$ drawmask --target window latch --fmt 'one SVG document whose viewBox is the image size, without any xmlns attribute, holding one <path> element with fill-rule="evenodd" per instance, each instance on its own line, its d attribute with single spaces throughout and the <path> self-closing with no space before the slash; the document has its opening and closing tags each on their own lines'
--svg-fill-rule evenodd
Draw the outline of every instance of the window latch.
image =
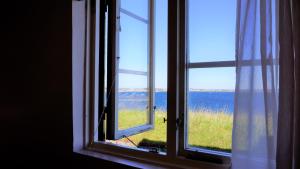
<svg viewBox="0 0 300 169">
<path fill-rule="evenodd" d="M 167 122 L 167 118 L 164 117 L 163 119 L 163 123 L 166 123 Z"/>
<path fill-rule="evenodd" d="M 176 127 L 178 128 L 183 126 L 183 120 L 181 118 L 177 118 L 176 121 Z"/>
</svg>

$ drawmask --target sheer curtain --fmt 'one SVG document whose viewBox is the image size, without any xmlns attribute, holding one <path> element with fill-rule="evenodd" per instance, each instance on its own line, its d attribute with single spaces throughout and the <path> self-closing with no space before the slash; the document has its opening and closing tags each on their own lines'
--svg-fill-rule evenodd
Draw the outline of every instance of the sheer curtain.
<svg viewBox="0 0 300 169">
<path fill-rule="evenodd" d="M 276 162 L 277 127 L 278 103 L 279 75 L 278 52 L 278 42 L 277 19 L 278 9 L 277 0 L 237 0 L 237 13 L 236 48 L 236 78 L 237 76 L 236 85 L 235 105 L 234 116 L 232 146 L 232 169 L 271 169 L 275 168 Z"/>
</svg>

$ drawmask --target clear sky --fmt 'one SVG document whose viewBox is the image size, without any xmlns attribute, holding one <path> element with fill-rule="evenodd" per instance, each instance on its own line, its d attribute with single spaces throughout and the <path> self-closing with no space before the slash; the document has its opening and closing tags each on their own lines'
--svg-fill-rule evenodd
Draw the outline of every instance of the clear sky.
<svg viewBox="0 0 300 169">
<path fill-rule="evenodd" d="M 236 0 L 189 0 L 188 20 L 189 24 L 188 45 L 189 43 L 188 52 L 190 62 L 204 62 L 213 61 L 234 60 L 235 54 L 235 38 L 236 6 Z M 127 69 L 145 71 L 147 70 L 147 61 L 146 57 L 147 51 L 147 26 L 146 24 L 121 13 L 120 52 L 120 68 Z M 156 0 L 155 17 L 156 15 L 155 30 L 155 81 L 156 88 L 167 88 L 167 0 Z M 193 69 L 189 71 L 189 88 L 198 89 L 234 89 L 235 83 L 235 68 L 209 68 L 205 69 Z M 147 0 L 122 0 L 121 7 L 143 18 L 147 19 Z M 120 88 L 142 88 L 146 87 L 147 82 L 145 77 L 138 75 L 134 75 L 120 74 L 119 80 Z"/>
</svg>

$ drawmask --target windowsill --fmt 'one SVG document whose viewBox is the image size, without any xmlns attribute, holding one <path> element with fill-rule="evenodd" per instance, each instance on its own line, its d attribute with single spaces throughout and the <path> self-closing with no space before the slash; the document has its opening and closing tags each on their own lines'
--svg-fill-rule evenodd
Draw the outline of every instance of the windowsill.
<svg viewBox="0 0 300 169">
<path fill-rule="evenodd" d="M 81 150 L 73 152 L 76 153 L 87 156 L 103 160 L 119 164 L 132 167 L 139 168 L 155 168 L 160 169 L 169 168 L 172 166 L 160 166 L 144 162 L 137 161 L 122 157 L 110 155 L 108 154 L 97 152 L 86 150 Z M 171 167 L 174 168 L 174 166 Z"/>
<path fill-rule="evenodd" d="M 142 158 L 138 158 L 138 159 L 131 156 L 123 157 L 125 156 L 110 154 L 111 153 L 102 152 L 91 150 L 79 150 L 73 152 L 76 153 L 94 158 L 122 165 L 127 166 L 138 168 L 157 168 L 162 169 L 166 168 L 183 169 L 201 168 L 210 169 L 228 169 L 231 167 L 228 165 L 218 165 L 211 163 L 209 164 L 205 162 L 199 162 L 201 161 L 195 162 L 199 164 L 202 163 L 202 165 L 196 166 L 191 166 L 186 163 L 187 161 L 183 160 L 183 164 L 177 165 L 176 166 L 176 162 L 178 164 L 178 161 L 173 163 L 168 160 L 170 162 L 163 162 L 152 160 L 143 160 Z M 180 161 L 183 159 L 179 158 L 177 159 Z"/>
</svg>

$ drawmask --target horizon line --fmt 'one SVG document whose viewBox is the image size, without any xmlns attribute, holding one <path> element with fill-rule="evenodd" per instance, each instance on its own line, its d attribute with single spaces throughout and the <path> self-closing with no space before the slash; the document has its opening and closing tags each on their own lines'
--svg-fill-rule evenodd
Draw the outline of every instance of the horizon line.
<svg viewBox="0 0 300 169">
<path fill-rule="evenodd" d="M 229 91 L 233 92 L 236 90 L 234 89 L 200 89 L 190 88 L 189 91 Z M 125 91 L 146 91 L 146 88 L 119 88 L 119 91 L 122 91 L 120 92 Z M 155 88 L 155 92 L 160 91 L 167 91 L 167 88 Z"/>
</svg>

